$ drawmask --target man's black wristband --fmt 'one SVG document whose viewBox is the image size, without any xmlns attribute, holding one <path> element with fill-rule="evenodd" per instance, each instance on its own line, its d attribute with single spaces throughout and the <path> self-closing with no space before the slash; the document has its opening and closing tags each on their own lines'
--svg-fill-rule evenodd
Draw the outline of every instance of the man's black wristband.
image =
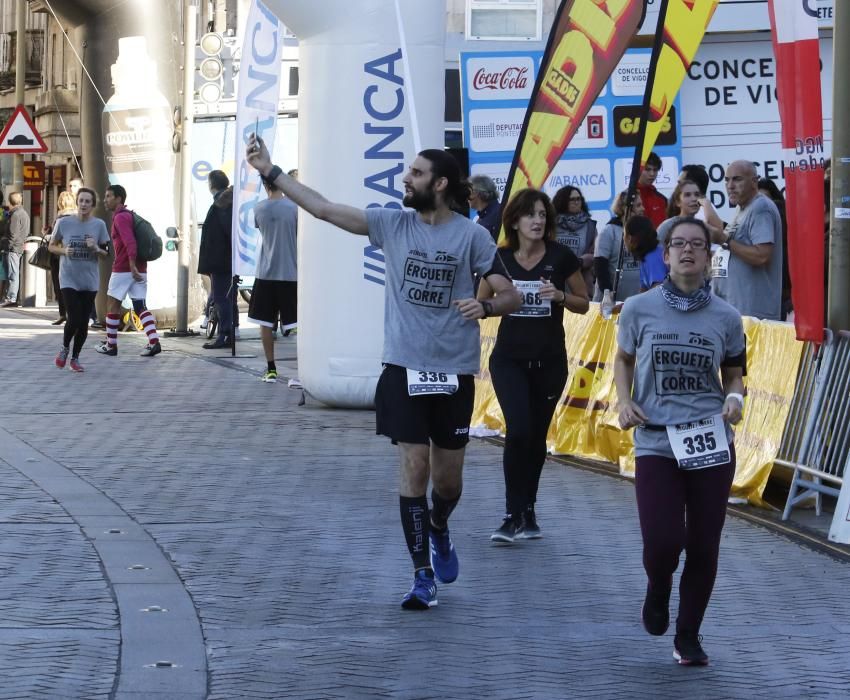
<svg viewBox="0 0 850 700">
<path fill-rule="evenodd" d="M 263 176 L 264 180 L 269 183 L 273 183 L 283 172 L 281 168 L 277 165 L 273 165 L 273 167 L 267 176 Z"/>
<path fill-rule="evenodd" d="M 483 318 L 487 318 L 493 316 L 493 307 L 491 302 L 487 301 L 482 301 L 481 303 L 484 314 Z"/>
</svg>

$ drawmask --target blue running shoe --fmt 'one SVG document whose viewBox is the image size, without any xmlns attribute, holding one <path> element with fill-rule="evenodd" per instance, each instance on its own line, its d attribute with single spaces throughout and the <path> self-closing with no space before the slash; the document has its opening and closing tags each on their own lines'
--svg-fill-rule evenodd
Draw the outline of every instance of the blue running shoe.
<svg viewBox="0 0 850 700">
<path fill-rule="evenodd" d="M 406 610 L 426 610 L 437 605 L 437 588 L 433 574 L 431 574 L 426 570 L 423 569 L 416 572 L 413 585 L 409 591 L 402 600 L 401 607 Z"/>
<path fill-rule="evenodd" d="M 459 571 L 459 561 L 447 528 L 441 532 L 435 530 L 433 525 L 430 529 L 430 561 L 436 577 L 442 583 L 449 584 L 457 579 Z"/>
</svg>

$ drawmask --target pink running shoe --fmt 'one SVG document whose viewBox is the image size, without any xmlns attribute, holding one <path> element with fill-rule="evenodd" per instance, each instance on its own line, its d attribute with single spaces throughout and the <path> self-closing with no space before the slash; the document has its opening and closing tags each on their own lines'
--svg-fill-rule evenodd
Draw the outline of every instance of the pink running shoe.
<svg viewBox="0 0 850 700">
<path fill-rule="evenodd" d="M 61 369 L 65 367 L 69 351 L 68 348 L 62 347 L 56 357 L 54 362 L 57 367 Z"/>
<path fill-rule="evenodd" d="M 70 361 L 70 369 L 75 372 L 84 372 L 84 369 L 76 358 L 72 358 Z"/>
</svg>

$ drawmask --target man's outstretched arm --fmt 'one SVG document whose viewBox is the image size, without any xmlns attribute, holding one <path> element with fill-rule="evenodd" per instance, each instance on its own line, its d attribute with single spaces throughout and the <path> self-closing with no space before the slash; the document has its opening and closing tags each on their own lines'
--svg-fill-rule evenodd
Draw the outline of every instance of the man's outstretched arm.
<svg viewBox="0 0 850 700">
<path fill-rule="evenodd" d="M 278 169 L 274 178 L 274 183 L 286 196 L 315 217 L 355 234 L 368 235 L 368 226 L 365 211 L 348 205 L 331 202 L 318 192 L 299 182 Z M 247 144 L 247 161 L 265 177 L 269 176 L 274 167 L 266 146 L 261 138 L 252 135 Z"/>
</svg>

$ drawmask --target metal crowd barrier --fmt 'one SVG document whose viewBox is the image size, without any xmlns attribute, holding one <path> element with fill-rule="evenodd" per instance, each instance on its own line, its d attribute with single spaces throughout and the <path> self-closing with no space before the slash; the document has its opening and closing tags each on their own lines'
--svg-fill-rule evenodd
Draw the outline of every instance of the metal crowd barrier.
<svg viewBox="0 0 850 700">
<path fill-rule="evenodd" d="M 842 331 L 835 336 L 827 330 L 824 343 L 818 348 L 807 342 L 798 374 L 796 389 L 776 463 L 794 469 L 791 486 L 782 517 L 787 520 L 794 506 L 807 499 L 814 497 L 817 516 L 822 513 L 822 494 L 838 497 L 850 448 L 850 333 Z"/>
</svg>

